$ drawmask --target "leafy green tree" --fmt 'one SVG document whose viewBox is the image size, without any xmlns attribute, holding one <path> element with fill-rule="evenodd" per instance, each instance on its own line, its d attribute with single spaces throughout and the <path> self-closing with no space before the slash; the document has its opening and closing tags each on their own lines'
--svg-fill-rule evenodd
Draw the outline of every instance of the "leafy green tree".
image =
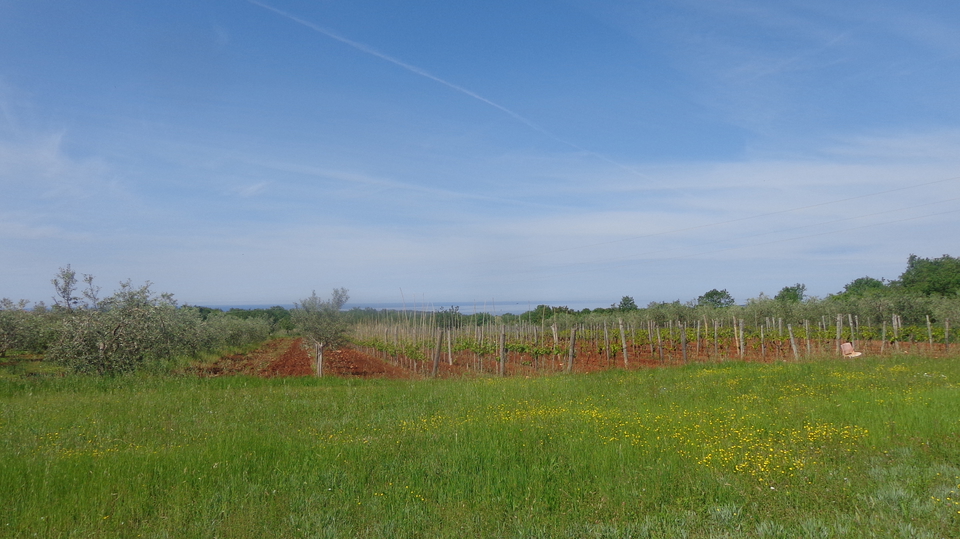
<svg viewBox="0 0 960 539">
<path fill-rule="evenodd" d="M 630 296 L 623 296 L 617 307 L 619 311 L 635 311 L 639 309 L 634 299 Z"/>
<path fill-rule="evenodd" d="M 908 258 L 907 268 L 898 280 L 899 286 L 906 290 L 920 293 L 924 295 L 948 296 L 960 293 L 960 259 L 945 254 L 941 257 L 935 259 L 921 258 L 912 254 Z"/>
<path fill-rule="evenodd" d="M 881 280 L 866 276 L 854 280 L 844 286 L 844 291 L 843 293 L 851 297 L 860 297 L 884 291 L 887 289 L 886 284 Z"/>
<path fill-rule="evenodd" d="M 723 290 L 713 289 L 698 297 L 697 301 L 697 305 L 702 306 L 711 306 L 719 308 L 729 307 L 735 305 L 735 301 L 731 294 L 725 289 Z"/>
<path fill-rule="evenodd" d="M 805 284 L 798 283 L 792 286 L 785 286 L 774 298 L 775 300 L 787 303 L 799 303 L 803 301 L 806 288 Z"/>
<path fill-rule="evenodd" d="M 291 314 L 292 321 L 304 336 L 314 343 L 317 355 L 316 371 L 318 376 L 322 376 L 323 370 L 323 353 L 326 348 L 336 349 L 346 341 L 346 324 L 343 316 L 340 311 L 349 299 L 348 291 L 344 288 L 335 288 L 329 300 L 323 300 L 313 291 L 311 296 L 296 304 Z"/>
</svg>

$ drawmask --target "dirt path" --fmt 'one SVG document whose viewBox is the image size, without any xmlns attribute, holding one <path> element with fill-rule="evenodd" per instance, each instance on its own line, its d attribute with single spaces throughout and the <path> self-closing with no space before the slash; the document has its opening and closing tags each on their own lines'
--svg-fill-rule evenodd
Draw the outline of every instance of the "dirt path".
<svg viewBox="0 0 960 539">
<path fill-rule="evenodd" d="M 210 364 L 198 365 L 191 368 L 190 372 L 202 377 L 210 377 L 236 375 L 245 375 L 265 377 L 310 376 L 314 373 L 315 358 L 304 346 L 303 338 L 280 338 L 268 342 L 259 348 L 248 353 L 223 356 Z M 376 358 L 349 348 L 324 353 L 325 365 L 325 375 L 351 377 L 408 378 L 413 375 L 405 369 L 388 364 Z"/>
<path fill-rule="evenodd" d="M 246 353 L 222 356 L 212 363 L 193 366 L 190 371 L 202 377 L 209 377 L 239 375 L 245 375 L 266 377 L 283 376 L 302 376 L 311 374 L 311 359 L 301 345 L 302 339 L 283 338 L 270 341 L 255 350 Z"/>
</svg>

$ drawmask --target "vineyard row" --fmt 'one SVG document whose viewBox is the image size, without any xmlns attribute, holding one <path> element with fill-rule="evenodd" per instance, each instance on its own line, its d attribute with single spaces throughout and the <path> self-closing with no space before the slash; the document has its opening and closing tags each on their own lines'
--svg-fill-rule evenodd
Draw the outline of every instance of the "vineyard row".
<svg viewBox="0 0 960 539">
<path fill-rule="evenodd" d="M 783 319 L 767 318 L 759 324 L 748 325 L 744 319 L 703 319 L 690 324 L 678 321 L 659 324 L 654 322 L 626 323 L 622 320 L 599 323 L 577 323 L 563 329 L 556 324 L 490 324 L 444 328 L 414 320 L 395 323 L 359 323 L 353 327 L 353 341 L 355 346 L 390 363 L 427 375 L 436 375 L 439 371 L 464 373 L 471 371 L 504 374 L 519 374 L 549 371 L 587 371 L 617 367 L 628 368 L 660 364 L 725 359 L 736 359 L 765 361 L 798 359 L 811 356 L 841 355 L 841 343 L 850 342 L 859 351 L 869 355 L 896 353 L 946 354 L 958 337 L 949 320 L 934 324 L 928 318 L 925 326 L 903 325 L 898 315 L 878 326 L 862 326 L 854 315 L 837 315 L 834 319 L 808 320 L 796 325 L 783 323 Z"/>
</svg>

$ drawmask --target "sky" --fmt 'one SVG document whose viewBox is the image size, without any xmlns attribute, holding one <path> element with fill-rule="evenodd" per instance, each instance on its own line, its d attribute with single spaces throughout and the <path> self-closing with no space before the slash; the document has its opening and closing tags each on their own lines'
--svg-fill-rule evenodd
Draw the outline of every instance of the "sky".
<svg viewBox="0 0 960 539">
<path fill-rule="evenodd" d="M 639 303 L 694 300 L 709 289 L 727 289 L 739 303 L 802 282 L 808 295 L 826 297 L 858 277 L 896 279 L 910 256 L 960 255 L 960 6 L 956 1 L 552 0 L 505 1 L 233 0 L 141 2 L 98 0 L 0 0 L 0 297 L 51 302 L 58 267 L 93 275 L 106 294 L 128 279 L 193 305 L 286 305 L 345 286 L 354 305 L 460 306 L 462 313 L 495 305 L 606 307 L 628 294 Z"/>
</svg>

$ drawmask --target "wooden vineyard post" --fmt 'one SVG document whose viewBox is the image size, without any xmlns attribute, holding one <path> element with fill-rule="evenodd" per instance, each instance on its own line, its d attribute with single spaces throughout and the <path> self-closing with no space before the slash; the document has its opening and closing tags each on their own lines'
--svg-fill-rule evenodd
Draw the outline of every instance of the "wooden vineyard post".
<svg viewBox="0 0 960 539">
<path fill-rule="evenodd" d="M 718 320 L 714 319 L 713 322 L 714 331 L 713 334 L 713 340 L 714 356 L 717 357 L 719 356 L 718 339 Z"/>
<path fill-rule="evenodd" d="M 654 322 L 650 320 L 646 320 L 647 330 L 647 336 L 649 343 L 650 354 L 652 358 L 656 352 L 653 335 L 654 333 Z"/>
<path fill-rule="evenodd" d="M 742 360 L 745 355 L 746 350 L 745 335 L 744 327 L 745 321 L 741 318 L 739 321 L 739 355 Z M 735 333 L 737 329 L 735 326 Z"/>
<path fill-rule="evenodd" d="M 762 324 L 760 327 L 760 342 L 761 360 L 765 362 L 766 349 L 765 344 L 764 327 Z"/>
<path fill-rule="evenodd" d="M 576 335 L 577 329 L 575 325 L 571 330 L 570 342 L 568 358 L 566 369 L 566 373 L 572 373 L 573 366 L 575 354 L 576 340 Z"/>
<path fill-rule="evenodd" d="M 447 339 L 448 363 L 451 367 L 453 364 L 452 341 L 451 329 L 446 329 Z"/>
<path fill-rule="evenodd" d="M 703 314 L 703 323 L 702 327 L 703 331 L 703 346 L 705 355 L 709 355 L 709 351 L 707 343 L 708 337 L 708 325 L 707 316 Z M 700 353 L 699 342 L 698 344 L 698 354 Z"/>
<path fill-rule="evenodd" d="M 949 318 L 944 321 L 945 332 L 944 335 L 944 351 L 945 355 L 949 352 L 949 339 L 950 329 Z"/>
<path fill-rule="evenodd" d="M 791 346 L 795 360 L 799 360 L 799 354 L 797 346 L 792 328 L 792 324 L 787 324 L 790 340 Z"/>
<path fill-rule="evenodd" d="M 842 328 L 843 320 L 842 315 L 838 314 L 837 316 L 836 329 L 835 354 L 842 354 L 841 350 Z"/>
<path fill-rule="evenodd" d="M 603 324 L 604 336 L 604 349 L 606 358 L 606 362 L 607 368 L 611 366 L 610 346 L 610 342 L 608 329 L 608 325 L 605 319 Z"/>
<path fill-rule="evenodd" d="M 929 315 L 926 315 L 926 320 L 930 353 L 933 354 L 934 343 L 932 330 L 932 326 L 931 321 Z"/>
<path fill-rule="evenodd" d="M 628 352 L 627 345 L 626 336 L 622 319 L 618 319 L 621 341 L 624 366 L 626 369 L 628 366 Z"/>
<path fill-rule="evenodd" d="M 700 356 L 700 349 L 701 345 L 700 340 L 701 324 L 698 318 L 696 328 L 696 355 L 698 359 Z"/>
<path fill-rule="evenodd" d="M 886 332 L 887 324 L 885 320 L 882 323 L 881 338 L 880 351 L 881 355 L 884 352 L 886 343 Z"/>
<path fill-rule="evenodd" d="M 680 331 L 680 335 L 682 355 L 682 359 L 684 363 L 687 363 L 687 349 L 686 328 L 685 324 L 678 322 L 678 327 Z"/>
<path fill-rule="evenodd" d="M 945 355 L 949 352 L 949 339 L 950 329 L 949 318 L 944 321 L 945 332 L 944 335 L 944 351 Z"/>
<path fill-rule="evenodd" d="M 558 328 L 555 322 L 551 326 L 553 338 L 554 346 L 554 350 L 556 353 L 556 360 L 559 366 L 560 359 L 559 348 L 559 343 Z M 551 366 L 552 369 L 552 363 Z"/>
<path fill-rule="evenodd" d="M 315 345 L 316 359 L 316 373 L 317 377 L 323 377 L 323 344 L 316 342 Z"/>
<path fill-rule="evenodd" d="M 499 354 L 498 373 L 500 377 L 505 375 L 505 368 L 507 352 L 506 349 L 506 338 L 505 331 L 502 327 L 500 333 L 498 350 Z"/>
<path fill-rule="evenodd" d="M 400 365 L 399 344 L 399 323 L 394 327 L 393 336 L 394 364 Z"/>
<path fill-rule="evenodd" d="M 892 324 L 893 328 L 894 340 L 895 347 L 898 352 L 901 350 L 899 336 L 899 317 L 895 313 L 892 317 Z"/>
<path fill-rule="evenodd" d="M 535 350 L 540 346 L 538 330 L 537 326 L 533 325 L 532 327 L 533 335 L 533 346 Z M 533 364 L 534 370 L 539 370 L 539 355 L 536 353 L 534 353 L 533 358 Z"/>
<path fill-rule="evenodd" d="M 811 356 L 811 348 L 810 327 L 809 320 L 804 320 L 804 328 L 806 348 L 806 356 Z"/>
<path fill-rule="evenodd" d="M 853 315 L 847 312 L 847 318 L 848 326 L 850 326 L 850 343 L 855 349 L 857 346 L 857 327 L 853 323 Z"/>
<path fill-rule="evenodd" d="M 740 345 L 738 326 L 736 317 L 733 317 L 733 323 L 734 343 L 739 355 L 742 357 Z"/>
<path fill-rule="evenodd" d="M 654 323 L 653 326 L 656 333 L 657 341 L 657 348 L 659 360 L 661 362 L 663 362 L 664 358 L 663 348 L 661 334 L 660 329 L 658 324 Z"/>
<path fill-rule="evenodd" d="M 475 335 L 474 339 L 476 345 L 474 349 L 475 362 L 476 366 L 476 370 L 479 372 L 483 372 L 483 367 L 481 355 L 479 351 L 481 343 L 481 333 L 480 326 L 477 326 L 474 333 Z"/>
<path fill-rule="evenodd" d="M 442 353 L 442 345 L 443 341 L 444 331 L 438 328 L 436 343 L 433 354 L 433 358 L 432 371 L 431 376 L 436 377 L 438 373 L 440 361 Z"/>
</svg>

